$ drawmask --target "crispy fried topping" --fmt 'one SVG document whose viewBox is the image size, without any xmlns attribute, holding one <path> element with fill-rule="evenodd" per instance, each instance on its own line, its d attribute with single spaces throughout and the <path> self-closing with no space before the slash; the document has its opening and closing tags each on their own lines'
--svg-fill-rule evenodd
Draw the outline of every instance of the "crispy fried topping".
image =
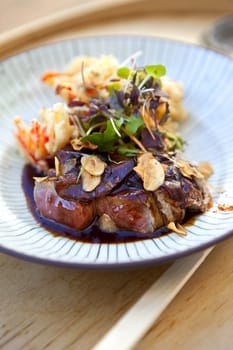
<svg viewBox="0 0 233 350">
<path fill-rule="evenodd" d="M 187 232 L 183 226 L 178 223 L 171 222 L 167 225 L 168 229 L 169 229 L 179 234 L 184 236 L 187 235 Z"/>
<path fill-rule="evenodd" d="M 182 160 L 178 160 L 176 163 L 178 166 L 183 176 L 190 178 L 194 177 L 202 179 L 204 178 L 203 174 L 199 171 L 197 167 L 193 166 L 189 163 L 186 161 Z"/>
<path fill-rule="evenodd" d="M 83 156 L 81 159 L 81 164 L 84 170 L 86 170 L 90 175 L 97 176 L 102 175 L 105 169 L 106 165 L 106 163 L 104 162 L 98 157 L 94 155 L 92 156 Z"/>
<path fill-rule="evenodd" d="M 165 177 L 165 175 L 163 167 L 159 161 L 155 159 L 155 157 L 149 152 L 145 153 L 144 153 L 138 157 L 138 163 L 136 167 L 134 167 L 134 170 L 139 174 L 143 181 L 143 185 L 145 190 L 151 191 L 155 191 L 157 189 L 163 184 Z"/>
<path fill-rule="evenodd" d="M 92 191 L 100 184 L 101 180 L 101 176 L 98 176 L 92 175 L 87 171 L 84 168 L 81 175 L 83 190 L 87 192 L 91 192 Z"/>
<path fill-rule="evenodd" d="M 210 163 L 206 161 L 207 162 L 203 162 L 199 164 L 198 164 L 197 168 L 200 173 L 205 177 L 203 178 L 207 178 L 210 177 L 213 173 L 213 169 Z"/>
</svg>

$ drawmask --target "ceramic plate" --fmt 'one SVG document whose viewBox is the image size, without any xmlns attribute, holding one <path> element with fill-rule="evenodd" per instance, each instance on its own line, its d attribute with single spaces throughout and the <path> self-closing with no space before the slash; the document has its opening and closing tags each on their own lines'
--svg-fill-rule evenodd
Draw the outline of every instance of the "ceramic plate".
<svg viewBox="0 0 233 350">
<path fill-rule="evenodd" d="M 217 204 L 233 204 L 233 164 L 232 160 L 233 150 L 233 111 L 232 104 L 233 82 L 233 61 L 229 58 L 208 49 L 170 40 L 151 37 L 129 36 L 103 36 L 101 37 L 89 37 L 61 42 L 37 48 L 10 58 L 0 63 L 0 84 L 1 88 L 0 101 L 1 140 L 0 145 L 0 249 L 11 254 L 40 262 L 79 267 L 98 268 L 109 268 L 163 262 L 183 256 L 215 244 L 233 234 L 233 211 L 220 211 Z M 198 217 L 192 225 L 187 227 L 188 236 L 180 236 L 174 233 L 159 238 L 119 244 L 92 244 L 77 242 L 61 236 L 56 237 L 41 227 L 34 219 L 29 211 L 21 186 L 21 176 L 24 162 L 18 152 L 13 133 L 12 119 L 16 115 L 20 115 L 28 121 L 37 116 L 40 108 L 49 106 L 59 100 L 49 88 L 40 82 L 40 77 L 46 70 L 62 70 L 69 60 L 76 55 L 90 55 L 113 54 L 121 61 L 140 49 L 143 53 L 138 59 L 138 65 L 162 63 L 167 66 L 167 75 L 183 82 L 185 89 L 185 97 L 184 104 L 190 115 L 189 119 L 183 124 L 181 134 L 187 140 L 186 153 L 189 160 L 210 161 L 214 169 L 214 173 L 210 180 L 214 194 L 214 207 L 206 213 Z"/>
</svg>

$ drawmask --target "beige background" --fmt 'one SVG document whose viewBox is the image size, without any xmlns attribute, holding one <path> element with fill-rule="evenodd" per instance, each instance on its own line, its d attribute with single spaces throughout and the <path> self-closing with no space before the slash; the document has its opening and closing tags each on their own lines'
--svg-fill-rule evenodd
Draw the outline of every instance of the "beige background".
<svg viewBox="0 0 233 350">
<path fill-rule="evenodd" d="M 74 6 L 81 5 L 92 4 L 98 2 L 98 0 L 62 0 L 58 1 L 52 0 L 42 0 L 38 1 L 32 0 L 0 0 L 0 6 L 1 10 L 0 17 L 0 31 L 4 31 L 23 24 L 29 21 L 49 15 L 58 11 L 70 8 Z M 158 13 L 159 12 L 165 14 L 169 12 L 173 14 L 179 12 L 192 14 L 197 13 L 201 14 L 226 13 L 233 13 L 233 4 L 232 0 L 220 0 L 222 1 L 213 0 L 148 0 L 143 1 L 139 1 L 147 4 L 142 7 L 149 13 L 154 12 Z M 118 0 L 105 0 L 106 3 L 110 2 L 118 4 Z M 135 11 L 137 6 L 131 6 L 131 13 Z"/>
</svg>

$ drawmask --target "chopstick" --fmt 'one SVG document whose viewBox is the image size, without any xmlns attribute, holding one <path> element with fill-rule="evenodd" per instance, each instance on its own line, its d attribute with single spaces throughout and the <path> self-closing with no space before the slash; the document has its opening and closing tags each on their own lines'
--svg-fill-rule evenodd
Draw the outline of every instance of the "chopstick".
<svg viewBox="0 0 233 350">
<path fill-rule="evenodd" d="M 155 322 L 167 306 L 182 288 L 188 280 L 206 258 L 213 248 L 212 247 L 204 251 L 199 252 L 184 258 L 177 260 L 144 294 L 109 331 L 91 350 L 132 350 L 138 342 L 142 338 Z"/>
</svg>

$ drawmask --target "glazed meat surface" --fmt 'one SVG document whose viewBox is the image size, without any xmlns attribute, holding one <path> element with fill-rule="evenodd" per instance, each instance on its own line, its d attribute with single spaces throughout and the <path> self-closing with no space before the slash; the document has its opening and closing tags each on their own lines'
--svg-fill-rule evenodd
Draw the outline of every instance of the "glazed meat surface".
<svg viewBox="0 0 233 350">
<path fill-rule="evenodd" d="M 66 200 L 66 199 L 60 197 L 55 190 L 53 181 L 46 181 L 39 183 L 38 181 L 34 189 L 34 197 L 36 204 L 41 216 L 42 216 L 60 223 L 61 224 L 68 226 L 77 230 L 81 230 L 85 228 L 92 223 L 95 217 L 95 206 L 93 201 Z"/>
<path fill-rule="evenodd" d="M 48 218 L 73 228 L 77 230 L 81 230 L 89 226 L 94 220 L 107 215 L 114 229 L 121 229 L 143 233 L 150 233 L 161 227 L 165 226 L 171 222 L 181 222 L 187 213 L 201 213 L 207 210 L 210 199 L 209 193 L 204 182 L 199 179 L 185 177 L 176 165 L 173 156 L 159 155 L 158 158 L 165 168 L 165 180 L 161 186 L 155 191 L 147 191 L 143 188 L 143 184 L 141 179 L 133 169 L 135 164 L 133 160 L 125 160 L 118 163 L 108 162 L 100 184 L 92 191 L 88 192 L 83 190 L 82 182 L 77 180 L 81 169 L 80 160 L 81 155 L 77 152 L 67 150 L 63 150 L 57 154 L 62 170 L 59 176 L 55 176 L 54 171 L 50 172 L 49 176 L 43 180 L 35 183 L 34 196 L 37 207 L 41 215 Z"/>
</svg>

